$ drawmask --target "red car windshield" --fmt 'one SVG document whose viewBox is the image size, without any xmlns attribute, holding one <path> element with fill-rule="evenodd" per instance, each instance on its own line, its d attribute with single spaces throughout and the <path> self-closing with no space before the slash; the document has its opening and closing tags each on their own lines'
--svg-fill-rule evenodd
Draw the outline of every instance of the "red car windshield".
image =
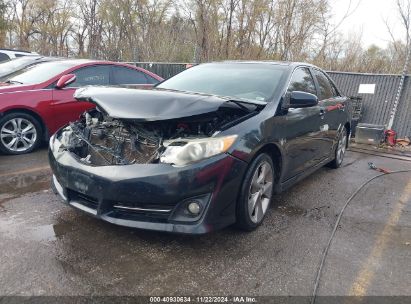
<svg viewBox="0 0 411 304">
<path fill-rule="evenodd" d="M 55 62 L 51 62 L 41 63 L 37 65 L 21 70 L 19 74 L 9 79 L 9 81 L 13 83 L 28 84 L 36 84 L 41 83 L 50 79 L 54 77 L 68 69 L 77 65 L 71 62 L 57 61 Z"/>
</svg>

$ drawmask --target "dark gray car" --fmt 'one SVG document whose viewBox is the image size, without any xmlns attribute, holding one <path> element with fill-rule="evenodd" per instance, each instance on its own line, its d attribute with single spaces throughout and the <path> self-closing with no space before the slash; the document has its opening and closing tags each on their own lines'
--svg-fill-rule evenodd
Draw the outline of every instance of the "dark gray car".
<svg viewBox="0 0 411 304">
<path fill-rule="evenodd" d="M 351 102 L 341 94 L 327 74 L 317 67 L 302 63 L 254 62 L 224 62 L 204 64 L 189 69 L 161 83 L 152 90 L 135 90 L 115 88 L 86 88 L 76 91 L 75 98 L 80 102 L 88 101 L 96 104 L 96 109 L 84 115 L 82 119 L 60 130 L 50 140 L 49 158 L 53 174 L 53 188 L 67 204 L 106 221 L 123 226 L 182 233 L 201 234 L 236 223 L 241 229 L 252 230 L 262 223 L 274 194 L 282 191 L 324 165 L 336 168 L 341 166 L 351 130 Z"/>
</svg>

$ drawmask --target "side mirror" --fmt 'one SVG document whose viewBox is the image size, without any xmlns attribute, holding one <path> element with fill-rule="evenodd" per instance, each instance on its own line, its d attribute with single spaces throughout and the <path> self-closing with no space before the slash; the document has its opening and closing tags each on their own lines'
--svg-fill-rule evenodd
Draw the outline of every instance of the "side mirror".
<svg viewBox="0 0 411 304">
<path fill-rule="evenodd" d="M 287 107 L 288 108 L 302 108 L 314 106 L 318 104 L 318 97 L 315 95 L 310 93 L 299 91 L 292 91 L 289 96 L 289 101 Z"/>
<path fill-rule="evenodd" d="M 58 81 L 56 85 L 57 90 L 58 89 L 62 89 L 67 86 L 74 82 L 76 80 L 76 76 L 73 74 L 65 74 L 67 75 L 63 75 Z"/>
</svg>

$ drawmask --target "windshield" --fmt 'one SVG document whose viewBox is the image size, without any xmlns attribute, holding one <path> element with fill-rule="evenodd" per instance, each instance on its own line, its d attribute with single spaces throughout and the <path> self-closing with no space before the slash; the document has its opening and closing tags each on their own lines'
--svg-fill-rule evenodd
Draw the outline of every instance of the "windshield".
<svg viewBox="0 0 411 304">
<path fill-rule="evenodd" d="M 269 101 L 278 87 L 286 70 L 286 66 L 270 64 L 250 63 L 212 63 L 197 66 L 189 69 L 165 81 L 157 86 L 158 88 L 210 94 L 214 95 L 234 97 L 240 99 L 245 99 L 255 101 Z"/>
<path fill-rule="evenodd" d="M 16 58 L 0 64 L 0 75 L 8 74 L 13 72 L 24 67 L 33 62 L 37 60 L 39 57 L 30 56 L 26 56 L 24 57 Z"/>
<path fill-rule="evenodd" d="M 41 63 L 30 67 L 26 69 L 21 70 L 21 73 L 9 79 L 10 82 L 25 84 L 36 84 L 41 83 L 61 73 L 75 65 L 74 63 L 68 62 L 57 61 L 55 62 L 51 62 Z"/>
</svg>

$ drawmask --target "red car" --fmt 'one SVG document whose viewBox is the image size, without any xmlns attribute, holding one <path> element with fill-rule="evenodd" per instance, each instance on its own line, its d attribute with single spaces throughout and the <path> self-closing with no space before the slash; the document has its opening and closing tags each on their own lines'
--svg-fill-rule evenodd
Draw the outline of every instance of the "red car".
<svg viewBox="0 0 411 304">
<path fill-rule="evenodd" d="M 30 68 L 15 76 L 0 86 L 0 151 L 9 154 L 21 154 L 30 152 L 40 145 L 42 140 L 46 140 L 61 127 L 71 121 L 77 120 L 84 111 L 95 106 L 90 103 L 77 101 L 72 97 L 77 88 L 90 85 L 115 86 L 123 85 L 132 86 L 151 86 L 163 80 L 159 76 L 141 68 L 125 64 L 105 61 L 77 60 L 63 60 L 43 63 Z"/>
</svg>

